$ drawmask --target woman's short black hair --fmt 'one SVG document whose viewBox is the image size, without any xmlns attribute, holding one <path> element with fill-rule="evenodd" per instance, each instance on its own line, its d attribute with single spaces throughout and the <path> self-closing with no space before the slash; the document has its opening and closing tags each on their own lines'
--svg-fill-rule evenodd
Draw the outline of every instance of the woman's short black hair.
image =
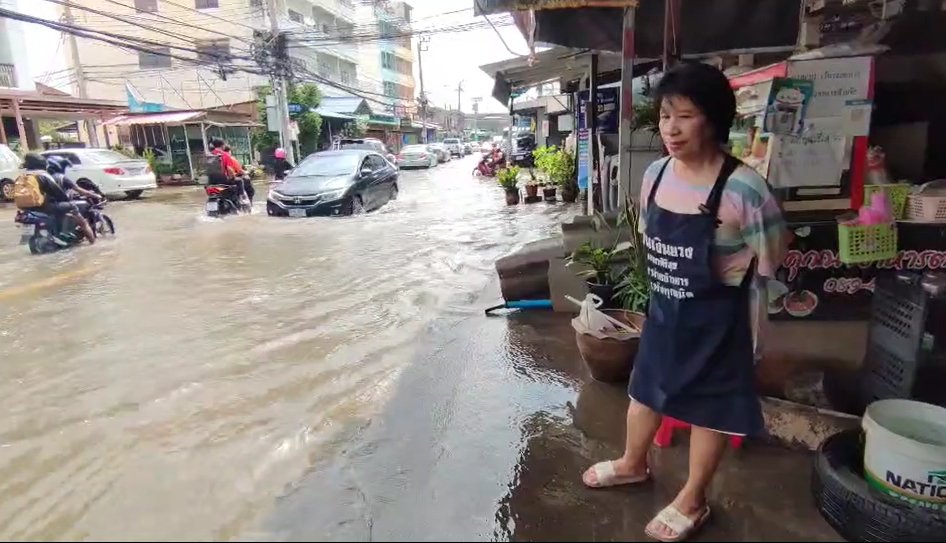
<svg viewBox="0 0 946 543">
<path fill-rule="evenodd" d="M 655 88 L 654 97 L 654 105 L 659 110 L 664 100 L 676 96 L 687 98 L 699 108 L 712 126 L 715 138 L 721 145 L 728 142 L 730 129 L 735 117 L 736 109 L 735 95 L 726 76 L 717 68 L 708 64 L 693 62 L 686 62 L 676 66 L 665 73 Z"/>
<path fill-rule="evenodd" d="M 211 148 L 215 149 L 220 148 L 224 146 L 224 142 L 222 138 L 213 137 L 210 142 Z"/>
</svg>

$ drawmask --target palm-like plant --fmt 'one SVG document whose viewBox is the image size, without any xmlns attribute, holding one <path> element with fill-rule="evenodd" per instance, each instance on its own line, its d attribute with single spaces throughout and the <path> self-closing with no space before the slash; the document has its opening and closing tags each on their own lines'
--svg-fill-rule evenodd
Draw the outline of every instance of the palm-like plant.
<svg viewBox="0 0 946 543">
<path fill-rule="evenodd" d="M 640 230 L 640 214 L 638 206 L 632 201 L 630 197 L 626 195 L 623 209 L 618 222 L 628 228 L 630 233 L 630 242 L 627 250 L 630 263 L 616 285 L 615 292 L 615 297 L 624 309 L 639 312 L 646 312 L 650 295 L 650 282 L 647 270 L 647 257 L 642 234 Z"/>
</svg>

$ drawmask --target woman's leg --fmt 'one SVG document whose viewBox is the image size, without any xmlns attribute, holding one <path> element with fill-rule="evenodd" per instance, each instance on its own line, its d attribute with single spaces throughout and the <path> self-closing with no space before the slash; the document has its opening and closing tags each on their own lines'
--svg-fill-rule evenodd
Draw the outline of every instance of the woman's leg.
<svg viewBox="0 0 946 543">
<path fill-rule="evenodd" d="M 709 429 L 692 426 L 691 431 L 689 462 L 689 473 L 687 481 L 684 487 L 678 494 L 672 503 L 675 508 L 692 520 L 696 520 L 704 512 L 707 503 L 706 496 L 706 491 L 718 467 L 726 448 L 729 436 Z M 672 536 L 676 534 L 661 522 L 654 520 L 647 528 L 652 532 L 666 536 Z"/>
<path fill-rule="evenodd" d="M 632 399 L 628 409 L 626 423 L 626 440 L 625 451 L 622 457 L 612 462 L 617 477 L 631 477 L 645 474 L 648 468 L 647 463 L 647 454 L 656 432 L 660 425 L 661 415 L 648 407 L 637 402 Z M 584 482 L 590 486 L 597 486 L 597 477 L 593 469 L 589 469 L 583 476 Z"/>
</svg>

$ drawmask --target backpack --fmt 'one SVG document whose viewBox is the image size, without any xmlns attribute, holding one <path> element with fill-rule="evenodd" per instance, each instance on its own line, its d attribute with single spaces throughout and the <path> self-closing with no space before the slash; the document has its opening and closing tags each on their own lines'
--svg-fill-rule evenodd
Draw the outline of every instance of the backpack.
<svg viewBox="0 0 946 543">
<path fill-rule="evenodd" d="M 38 178 L 35 174 L 27 173 L 18 177 L 14 184 L 14 202 L 17 207 L 21 209 L 41 208 L 45 202 L 45 196 L 40 187 L 40 183 Z"/>
<path fill-rule="evenodd" d="M 214 154 L 208 154 L 206 158 L 205 169 L 209 182 L 215 184 L 226 183 L 228 180 L 228 176 L 223 165 L 222 156 Z"/>
</svg>

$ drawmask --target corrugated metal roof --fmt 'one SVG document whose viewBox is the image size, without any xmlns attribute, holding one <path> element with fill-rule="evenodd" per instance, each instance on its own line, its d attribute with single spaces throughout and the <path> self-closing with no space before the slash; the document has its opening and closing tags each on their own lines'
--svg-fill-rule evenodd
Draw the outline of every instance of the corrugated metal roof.
<svg viewBox="0 0 946 543">
<path fill-rule="evenodd" d="M 145 124 L 168 124 L 179 123 L 193 120 L 205 116 L 207 112 L 199 111 L 183 111 L 181 112 L 166 112 L 150 114 L 126 115 L 115 118 L 105 122 L 106 125 L 122 125 Z"/>
</svg>

